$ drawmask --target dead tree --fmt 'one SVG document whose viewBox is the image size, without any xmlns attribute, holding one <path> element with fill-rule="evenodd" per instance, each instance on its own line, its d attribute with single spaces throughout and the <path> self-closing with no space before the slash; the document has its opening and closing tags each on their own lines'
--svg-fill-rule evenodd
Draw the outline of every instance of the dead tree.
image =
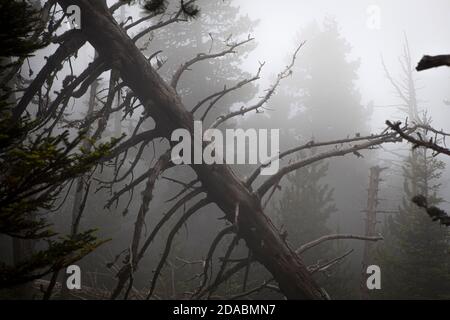
<svg viewBox="0 0 450 320">
<path fill-rule="evenodd" d="M 417 97 L 411 58 L 408 42 L 405 36 L 404 53 L 401 60 L 404 77 L 400 83 L 393 79 L 384 63 L 383 66 L 387 77 L 399 97 L 403 103 L 401 107 L 407 114 L 410 120 L 417 125 L 418 131 L 413 134 L 408 134 L 401 129 L 401 122 L 396 122 L 386 121 L 387 126 L 394 132 L 397 132 L 401 138 L 412 144 L 412 156 L 415 160 L 419 156 L 424 157 L 425 162 L 427 149 L 433 150 L 432 156 L 434 157 L 440 154 L 450 155 L 450 151 L 446 146 L 446 138 L 450 135 L 443 130 L 438 130 L 434 128 L 429 124 L 431 119 L 427 119 L 425 114 L 422 118 L 419 114 L 418 101 Z M 432 207 L 431 214 L 428 210 L 426 198 L 422 199 L 423 195 L 417 194 L 417 190 L 416 182 L 413 180 L 413 191 L 416 195 L 412 200 L 420 207 L 424 208 L 433 219 L 440 220 L 442 224 L 447 225 L 449 224 L 448 216 L 444 211 L 436 207 Z M 441 66 L 450 66 L 450 55 L 441 55 L 439 56 L 424 56 L 415 69 L 419 71 Z M 418 149 L 422 149 L 422 153 L 418 155 Z M 408 119 L 405 121 L 407 126 Z M 416 202 L 417 198 L 420 201 Z"/>
<path fill-rule="evenodd" d="M 273 180 L 265 184 L 263 189 L 254 194 L 226 165 L 192 165 L 207 194 L 207 200 L 201 200 L 192 208 L 199 209 L 212 201 L 218 205 L 225 213 L 228 220 L 237 226 L 239 237 L 244 238 L 255 259 L 262 263 L 274 276 L 284 294 L 289 298 L 322 299 L 324 295 L 311 276 L 299 257 L 288 247 L 263 211 L 261 206 L 260 199 L 268 188 L 276 184 Z M 76 4 L 81 8 L 82 37 L 91 43 L 99 53 L 99 57 L 119 71 L 122 79 L 138 98 L 145 107 L 147 112 L 156 122 L 156 129 L 162 137 L 169 139 L 172 131 L 179 128 L 184 128 L 193 134 L 193 116 L 183 105 L 174 88 L 165 83 L 128 36 L 112 17 L 104 1 L 95 2 L 87 1 L 61 1 L 57 1 L 65 10 L 69 5 Z M 280 178 L 285 174 L 295 168 L 289 168 L 276 178 Z M 239 210 L 239 217 L 235 216 L 237 206 Z M 238 114 L 245 114 L 244 110 Z"/>
<path fill-rule="evenodd" d="M 443 130 L 438 130 L 426 124 L 422 124 L 423 132 L 427 133 L 431 133 L 434 137 L 429 138 L 421 136 L 420 134 L 416 137 L 410 134 L 406 134 L 402 133 L 401 136 L 406 140 L 412 144 L 414 149 L 421 147 L 433 150 L 433 156 L 443 153 L 442 154 L 450 155 L 450 151 L 445 145 L 445 138 L 450 135 Z M 417 71 L 421 71 L 426 70 L 437 67 L 446 66 L 450 66 L 450 55 L 441 55 L 433 56 L 425 55 L 419 62 L 416 68 Z M 387 122 L 387 125 L 393 130 L 399 132 L 398 128 L 397 123 Z"/>
<path fill-rule="evenodd" d="M 415 138 L 409 135 L 404 135 L 404 138 L 408 141 L 413 144 L 414 148 L 421 147 L 427 148 L 433 150 L 435 155 L 442 153 L 450 156 L 450 151 L 448 148 L 440 146 L 437 137 L 441 136 L 443 141 L 449 135 L 444 132 L 436 130 L 432 128 L 427 128 L 425 129 L 435 133 L 435 137 L 427 141 L 426 141 L 421 137 Z M 450 67 L 450 55 L 441 55 L 433 56 L 425 55 L 419 62 L 416 68 L 417 71 L 422 71 L 437 67 L 445 66 Z M 444 211 L 436 207 L 427 208 L 426 199 L 421 199 L 422 195 L 418 195 L 411 200 L 414 202 L 420 207 L 425 208 L 428 214 L 435 220 L 440 220 L 442 225 L 450 226 L 450 216 Z M 390 124 L 391 129 L 394 125 Z M 445 104 L 449 104 L 446 100 Z"/>
<path fill-rule="evenodd" d="M 369 185 L 368 190 L 368 197 L 366 213 L 365 226 L 365 235 L 368 237 L 376 235 L 377 213 L 378 197 L 380 178 L 380 173 L 385 169 L 378 166 L 370 167 Z M 369 294 L 366 283 L 367 271 L 367 267 L 369 266 L 372 259 L 373 249 L 373 243 L 369 242 L 365 242 L 364 246 L 361 277 L 360 293 L 361 299 L 366 300 L 369 298 Z"/>
</svg>

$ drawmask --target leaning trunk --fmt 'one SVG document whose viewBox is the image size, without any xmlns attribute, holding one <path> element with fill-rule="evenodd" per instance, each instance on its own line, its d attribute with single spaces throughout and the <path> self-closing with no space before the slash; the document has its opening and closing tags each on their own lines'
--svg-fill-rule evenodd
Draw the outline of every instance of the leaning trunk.
<svg viewBox="0 0 450 320">
<path fill-rule="evenodd" d="M 278 283 L 280 288 L 287 298 L 294 299 L 323 299 L 324 295 L 307 270 L 304 264 L 291 248 L 286 244 L 270 220 L 264 213 L 258 197 L 248 189 L 245 185 L 231 170 L 227 165 L 192 165 L 207 193 L 209 198 L 217 204 L 225 213 L 228 220 L 235 223 L 235 208 L 239 205 L 238 233 L 246 242 L 254 257 L 269 270 Z M 166 84 L 145 58 L 133 42 L 116 22 L 109 12 L 104 1 L 74 0 L 58 0 L 59 4 L 64 8 L 71 4 L 78 5 L 81 9 L 81 31 L 98 52 L 100 57 L 107 60 L 112 68 L 118 69 L 125 84 L 131 88 L 154 119 L 158 129 L 166 138 L 170 138 L 172 131 L 179 128 L 188 129 L 192 135 L 194 120 L 192 114 L 185 108 L 173 88 Z"/>
</svg>

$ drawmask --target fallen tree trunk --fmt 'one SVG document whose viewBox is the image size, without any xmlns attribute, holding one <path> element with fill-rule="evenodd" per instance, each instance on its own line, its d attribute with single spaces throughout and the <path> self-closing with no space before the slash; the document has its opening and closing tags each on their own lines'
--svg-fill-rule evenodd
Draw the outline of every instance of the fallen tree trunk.
<svg viewBox="0 0 450 320">
<path fill-rule="evenodd" d="M 292 299 L 324 299 L 325 295 L 316 283 L 299 257 L 284 241 L 268 217 L 264 214 L 260 200 L 231 170 L 227 165 L 207 165 L 192 165 L 210 200 L 214 201 L 223 211 L 230 222 L 235 223 L 235 209 L 239 205 L 239 212 L 237 223 L 238 235 L 245 240 L 255 259 L 265 266 L 271 273 L 278 283 L 281 290 L 286 297 Z M 169 139 L 173 130 L 180 128 L 188 129 L 193 135 L 194 120 L 192 115 L 183 105 L 175 90 L 163 81 L 134 43 L 112 17 L 104 1 L 75 0 L 58 0 L 59 4 L 65 9 L 70 5 L 78 5 L 81 10 L 81 31 L 88 41 L 95 47 L 100 57 L 106 60 L 112 68 L 118 70 L 124 82 L 136 95 L 147 109 L 148 113 L 155 121 L 157 127 L 164 137 Z"/>
</svg>

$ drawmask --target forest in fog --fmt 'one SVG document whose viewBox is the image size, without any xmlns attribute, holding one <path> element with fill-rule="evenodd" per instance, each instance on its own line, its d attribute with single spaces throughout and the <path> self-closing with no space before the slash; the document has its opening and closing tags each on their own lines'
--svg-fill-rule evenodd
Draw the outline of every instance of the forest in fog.
<svg viewBox="0 0 450 320">
<path fill-rule="evenodd" d="M 450 295 L 450 149 L 447 143 L 450 133 L 450 1 L 400 0 L 299 1 L 295 0 L 0 0 L 0 83 L 0 299 L 166 300 L 323 299 L 405 299 L 448 300 Z"/>
</svg>

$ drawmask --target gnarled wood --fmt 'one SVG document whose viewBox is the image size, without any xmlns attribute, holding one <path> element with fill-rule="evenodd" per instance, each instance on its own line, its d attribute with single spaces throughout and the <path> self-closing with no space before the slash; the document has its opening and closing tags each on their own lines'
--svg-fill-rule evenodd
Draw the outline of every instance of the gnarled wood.
<svg viewBox="0 0 450 320">
<path fill-rule="evenodd" d="M 415 70 L 420 71 L 443 66 L 449 66 L 450 68 L 450 55 L 443 55 L 433 56 L 425 55 L 420 61 L 417 66 Z"/>
<path fill-rule="evenodd" d="M 191 165 L 208 194 L 209 199 L 215 202 L 225 213 L 228 221 L 235 223 L 234 211 L 238 203 L 240 210 L 238 222 L 239 235 L 245 240 L 255 259 L 264 265 L 272 274 L 278 283 L 280 288 L 287 298 L 296 299 L 324 299 L 325 297 L 321 289 L 315 282 L 305 266 L 297 255 L 283 240 L 270 220 L 264 213 L 260 203 L 260 199 L 248 189 L 244 183 L 235 175 L 227 165 Z M 109 12 L 104 1 L 78 0 L 58 0 L 59 4 L 64 8 L 72 4 L 78 5 L 81 10 L 81 31 L 95 48 L 101 57 L 110 63 L 114 69 L 120 72 L 121 77 L 128 87 L 132 89 L 143 105 L 148 106 L 148 113 L 153 117 L 158 128 L 164 137 L 169 138 L 173 130 L 180 128 L 186 129 L 193 133 L 194 120 L 191 113 L 187 111 L 173 88 L 164 82 L 128 36 L 115 21 Z"/>
</svg>

